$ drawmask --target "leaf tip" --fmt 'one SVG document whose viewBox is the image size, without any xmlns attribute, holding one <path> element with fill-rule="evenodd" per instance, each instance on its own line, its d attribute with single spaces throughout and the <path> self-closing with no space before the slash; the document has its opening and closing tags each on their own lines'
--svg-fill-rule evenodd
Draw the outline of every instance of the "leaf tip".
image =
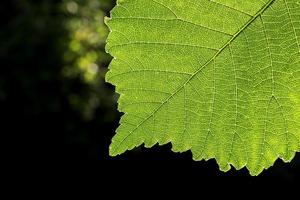
<svg viewBox="0 0 300 200">
<path fill-rule="evenodd" d="M 263 171 L 263 169 L 259 170 L 253 170 L 255 171 L 249 170 L 249 174 L 252 176 L 256 177 L 260 175 Z"/>
<path fill-rule="evenodd" d="M 116 151 L 116 148 L 114 148 L 113 141 L 112 143 L 109 147 L 109 156 L 114 157 L 119 156 L 117 155 L 121 154 Z"/>
<path fill-rule="evenodd" d="M 254 164 L 249 164 L 249 162 L 246 166 L 246 168 L 251 176 L 257 176 L 261 174 L 266 168 L 267 167 L 264 167 L 261 165 L 256 164 L 258 163 Z"/>
<path fill-rule="evenodd" d="M 228 172 L 231 168 L 231 165 L 230 164 L 226 164 L 224 165 L 219 165 L 219 167 L 220 171 L 224 172 Z"/>
<path fill-rule="evenodd" d="M 111 19 L 111 17 L 109 17 L 105 16 L 104 18 L 104 22 L 107 27 L 108 25 L 108 24 Z"/>
</svg>

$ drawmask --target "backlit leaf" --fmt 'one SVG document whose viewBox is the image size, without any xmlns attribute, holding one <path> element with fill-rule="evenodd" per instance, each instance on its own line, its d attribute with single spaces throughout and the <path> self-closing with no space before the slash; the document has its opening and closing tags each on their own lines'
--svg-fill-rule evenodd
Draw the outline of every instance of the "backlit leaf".
<svg viewBox="0 0 300 200">
<path fill-rule="evenodd" d="M 105 79 L 116 86 L 116 90 L 120 95 L 119 110 L 124 113 L 110 147 L 110 155 L 115 156 L 144 143 L 146 147 L 151 147 L 157 143 L 161 145 L 171 142 L 173 152 L 192 151 L 194 160 L 210 159 L 215 158 L 222 171 L 230 170 L 230 164 L 238 170 L 246 166 L 252 175 L 257 175 L 264 169 L 273 165 L 276 159 L 280 158 L 287 162 L 291 160 L 300 148 L 300 0 L 295 0 L 120 0 L 111 13 L 111 18 L 106 21 L 111 31 L 107 43 L 106 49 L 114 58 L 110 65 L 110 69 Z"/>
</svg>

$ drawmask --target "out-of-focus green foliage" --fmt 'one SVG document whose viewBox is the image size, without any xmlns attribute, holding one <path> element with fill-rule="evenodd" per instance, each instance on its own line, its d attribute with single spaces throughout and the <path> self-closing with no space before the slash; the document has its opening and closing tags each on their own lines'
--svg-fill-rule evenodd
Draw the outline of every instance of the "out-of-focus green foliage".
<svg viewBox="0 0 300 200">
<path fill-rule="evenodd" d="M 68 43 L 68 47 L 65 51 L 63 56 L 66 64 L 62 70 L 62 74 L 64 77 L 71 78 L 78 77 L 88 84 L 93 93 L 91 91 L 89 100 L 83 99 L 78 95 L 70 95 L 69 98 L 71 104 L 83 114 L 84 118 L 89 119 L 91 118 L 96 107 L 97 107 L 101 104 L 114 101 L 114 99 L 110 99 L 107 101 L 109 91 L 107 91 L 104 85 L 104 76 L 106 72 L 106 67 L 111 58 L 104 50 L 105 42 L 108 33 L 108 29 L 104 23 L 104 18 L 105 14 L 104 10 L 108 10 L 112 3 L 107 0 L 102 1 L 96 0 L 64 0 L 61 6 L 62 11 L 66 13 L 69 17 L 65 22 L 65 26 L 69 33 L 70 40 Z"/>
<path fill-rule="evenodd" d="M 117 122 L 118 114 L 115 101 L 116 97 L 112 86 L 105 83 L 104 78 L 106 67 L 110 61 L 110 56 L 105 53 L 104 45 L 108 31 L 103 22 L 103 17 L 108 14 L 111 7 L 115 4 L 115 0 L 42 0 L 38 1 L 30 0 L 11 0 L 4 3 L 0 7 L 0 113 L 4 120 L 1 120 L 2 134 L 7 130 L 10 135 L 15 136 L 14 133 L 24 133 L 23 137 L 32 141 L 39 147 L 35 147 L 31 153 L 26 152 L 26 156 L 35 155 L 43 149 L 49 150 L 54 157 L 82 159 L 90 158 L 95 159 L 105 159 L 108 152 L 109 136 Z M 26 141 L 17 136 L 19 141 Z M 32 145 L 24 142 L 27 147 Z M 49 158 L 43 153 L 42 157 Z M 58 153 L 54 153 L 55 149 Z"/>
<path fill-rule="evenodd" d="M 64 55 L 65 60 L 69 63 L 71 62 L 74 65 L 65 67 L 63 72 L 65 76 L 72 76 L 82 74 L 85 81 L 92 84 L 96 82 L 99 77 L 103 77 L 105 71 L 102 66 L 106 64 L 110 59 L 109 55 L 104 52 L 104 45 L 106 37 L 108 33 L 107 27 L 105 26 L 103 21 L 105 14 L 101 9 L 102 8 L 101 1 L 95 0 L 76 1 L 70 0 L 65 0 L 61 8 L 66 11 L 71 17 L 66 23 L 66 27 L 70 32 L 70 41 L 67 49 Z"/>
</svg>

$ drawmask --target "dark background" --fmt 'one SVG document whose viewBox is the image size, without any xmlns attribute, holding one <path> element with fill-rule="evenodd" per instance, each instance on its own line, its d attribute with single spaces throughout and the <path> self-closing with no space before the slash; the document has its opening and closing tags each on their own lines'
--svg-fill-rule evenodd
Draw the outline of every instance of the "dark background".
<svg viewBox="0 0 300 200">
<path fill-rule="evenodd" d="M 174 185 L 189 184 L 190 179 L 199 183 L 218 182 L 236 182 L 242 185 L 246 183 L 255 184 L 259 183 L 268 184 L 273 183 L 282 185 L 299 181 L 300 157 L 299 153 L 289 165 L 278 160 L 273 167 L 263 173 L 258 177 L 250 177 L 248 172 L 244 169 L 239 171 L 233 170 L 227 173 L 220 172 L 214 160 L 197 162 L 192 161 L 190 152 L 180 154 L 172 153 L 170 144 L 161 147 L 157 146 L 151 149 L 145 149 L 141 147 L 114 158 L 109 157 L 108 148 L 121 115 L 117 110 L 117 101 L 118 95 L 114 93 L 114 87 L 104 82 L 104 76 L 111 58 L 104 50 L 105 42 L 108 32 L 103 22 L 103 16 L 109 16 L 109 12 L 115 4 L 115 0 L 42 0 L 38 1 L 28 0 L 11 0 L 0 4 L 0 109 L 2 133 L 1 143 L 9 142 L 9 147 L 5 147 L 4 153 L 10 160 L 19 161 L 19 169 L 37 162 L 38 166 L 47 166 L 53 169 L 44 173 L 57 170 L 63 173 L 74 172 L 74 178 L 80 174 L 93 177 L 108 177 L 115 181 L 119 177 L 117 184 L 126 184 L 128 178 L 139 183 L 144 181 L 172 179 Z M 186 180 L 179 183 L 179 179 Z"/>
</svg>

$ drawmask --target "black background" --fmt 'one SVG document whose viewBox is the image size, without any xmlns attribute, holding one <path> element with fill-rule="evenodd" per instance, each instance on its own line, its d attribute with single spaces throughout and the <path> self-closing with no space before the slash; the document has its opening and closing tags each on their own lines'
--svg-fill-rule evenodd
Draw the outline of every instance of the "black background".
<svg viewBox="0 0 300 200">
<path fill-rule="evenodd" d="M 269 169 L 257 177 L 251 177 L 246 169 L 238 171 L 233 169 L 226 173 L 220 172 L 214 160 L 196 162 L 192 160 L 190 152 L 180 154 L 171 152 L 171 145 L 146 149 L 141 147 L 117 157 L 112 158 L 108 156 L 108 147 L 118 125 L 119 118 L 122 114 L 118 112 L 116 102 L 111 100 L 114 95 L 114 87 L 104 82 L 103 78 L 96 83 L 100 87 L 95 91 L 78 76 L 70 78 L 62 77 L 61 70 L 66 64 L 62 56 L 70 39 L 64 21 L 70 17 L 57 8 L 63 2 L 58 0 L 26 1 L 11 0 L 1 4 L 0 11 L 1 16 L 0 47 L 0 104 L 2 135 L 2 141 L 5 148 L 3 152 L 8 159 L 19 163 L 16 167 L 21 173 L 25 173 L 27 168 L 42 174 L 67 174 L 75 180 L 80 176 L 85 176 L 99 182 L 110 179 L 111 184 L 121 186 L 133 182 L 137 185 L 153 180 L 159 183 L 170 181 L 166 184 L 181 186 L 190 184 L 194 181 L 200 185 L 211 183 L 213 188 L 215 183 L 229 184 L 236 183 L 241 186 L 245 184 L 260 185 L 268 185 L 273 184 L 284 185 L 299 181 L 300 158 L 299 152 L 291 163 L 286 164 L 279 160 Z M 88 120 L 83 119 L 81 113 L 70 104 L 68 97 L 71 94 L 79 95 L 83 101 L 88 101 L 91 92 L 99 92 L 104 94 L 98 98 L 107 102 L 99 105 L 94 111 L 93 117 Z M 107 16 L 115 1 L 105 1 L 106 6 L 102 8 Z M 106 68 L 109 62 L 105 61 L 101 67 Z M 104 51 L 103 45 L 98 51 Z"/>
</svg>

